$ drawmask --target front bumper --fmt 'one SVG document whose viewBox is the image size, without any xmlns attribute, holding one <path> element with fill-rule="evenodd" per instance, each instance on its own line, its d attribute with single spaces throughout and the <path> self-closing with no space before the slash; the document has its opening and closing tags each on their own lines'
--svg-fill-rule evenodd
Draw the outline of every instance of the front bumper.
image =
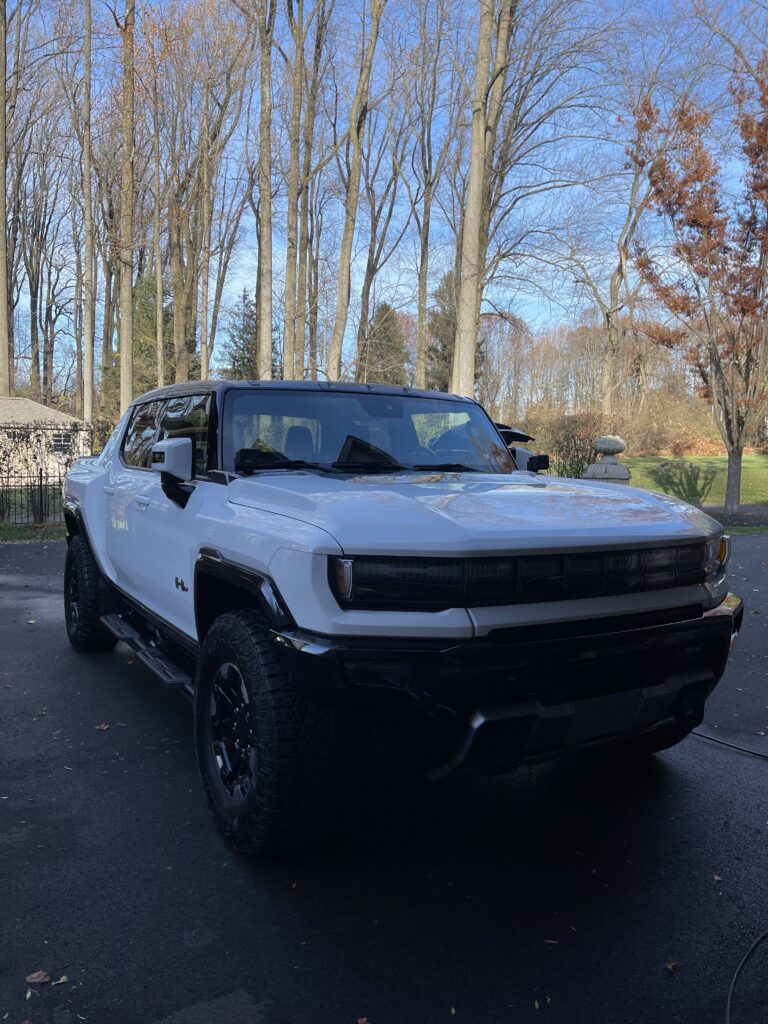
<svg viewBox="0 0 768 1024">
<path fill-rule="evenodd" d="M 435 775 L 447 774 L 471 763 L 488 770 L 502 770 L 612 738 L 645 733 L 673 724 L 691 728 L 702 719 L 704 703 L 723 673 L 731 646 L 741 627 L 744 606 L 739 598 L 729 594 L 721 604 L 707 612 L 698 607 L 642 616 L 492 631 L 488 636 L 467 641 L 330 638 L 286 632 L 272 634 L 284 669 L 296 687 L 314 698 L 334 702 L 371 723 Z"/>
</svg>

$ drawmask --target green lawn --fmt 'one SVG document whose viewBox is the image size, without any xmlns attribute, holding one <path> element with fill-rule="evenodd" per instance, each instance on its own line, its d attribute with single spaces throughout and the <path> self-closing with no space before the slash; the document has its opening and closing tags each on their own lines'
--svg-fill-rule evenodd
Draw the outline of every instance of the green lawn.
<svg viewBox="0 0 768 1024">
<path fill-rule="evenodd" d="M 55 523 L 39 525 L 16 525 L 5 523 L 0 523 L 0 543 L 8 542 L 62 540 L 66 537 L 65 523 Z"/>
<path fill-rule="evenodd" d="M 723 504 L 725 494 L 727 462 L 726 456 L 696 456 L 684 457 L 662 456 L 629 457 L 622 460 L 631 471 L 633 485 L 674 495 L 690 502 L 718 506 Z M 768 504 L 768 455 L 748 455 L 743 458 L 741 489 L 741 505 L 758 504 Z"/>
</svg>

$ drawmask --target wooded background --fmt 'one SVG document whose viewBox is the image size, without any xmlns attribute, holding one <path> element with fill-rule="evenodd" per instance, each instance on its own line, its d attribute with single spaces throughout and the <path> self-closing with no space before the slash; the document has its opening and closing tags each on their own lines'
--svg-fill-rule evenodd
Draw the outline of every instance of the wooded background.
<svg viewBox="0 0 768 1024">
<path fill-rule="evenodd" d="M 545 426 L 560 417 L 586 416 L 591 429 L 622 430 L 634 451 L 727 450 L 730 504 L 738 500 L 741 453 L 761 440 L 768 409 L 768 13 L 765 2 L 592 4 L 581 0 L 170 0 L 0 0 L 0 163 L 7 181 L 0 205 L 0 394 L 26 394 L 92 421 L 116 418 L 136 394 L 162 383 L 212 376 L 350 379 L 417 385 L 476 395 L 500 420 Z"/>
</svg>

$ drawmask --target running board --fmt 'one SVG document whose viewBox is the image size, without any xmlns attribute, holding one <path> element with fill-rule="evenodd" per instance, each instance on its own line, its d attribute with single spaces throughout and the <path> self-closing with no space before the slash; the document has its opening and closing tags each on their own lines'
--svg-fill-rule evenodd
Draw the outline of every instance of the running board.
<svg viewBox="0 0 768 1024">
<path fill-rule="evenodd" d="M 116 639 L 125 643 L 135 651 L 138 659 L 159 679 L 167 686 L 180 687 L 190 694 L 193 694 L 193 682 L 191 677 L 186 673 L 170 658 L 158 648 L 146 642 L 135 629 L 128 624 L 120 615 L 112 614 L 101 617 L 101 623 Z"/>
</svg>

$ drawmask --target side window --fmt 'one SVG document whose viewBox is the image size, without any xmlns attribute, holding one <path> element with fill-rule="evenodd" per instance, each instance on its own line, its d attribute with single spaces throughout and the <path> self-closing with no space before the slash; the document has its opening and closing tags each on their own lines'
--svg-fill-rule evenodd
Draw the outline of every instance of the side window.
<svg viewBox="0 0 768 1024">
<path fill-rule="evenodd" d="M 137 407 L 133 414 L 126 433 L 122 451 L 123 459 L 126 464 L 135 468 L 149 468 L 149 461 L 151 449 L 155 441 L 157 418 L 161 402 L 152 402 Z"/>
<path fill-rule="evenodd" d="M 195 395 L 168 400 L 161 417 L 158 440 L 177 438 L 189 438 L 193 444 L 193 457 L 194 475 L 198 477 L 206 474 L 210 467 L 209 436 L 208 432 L 211 395 Z"/>
</svg>

